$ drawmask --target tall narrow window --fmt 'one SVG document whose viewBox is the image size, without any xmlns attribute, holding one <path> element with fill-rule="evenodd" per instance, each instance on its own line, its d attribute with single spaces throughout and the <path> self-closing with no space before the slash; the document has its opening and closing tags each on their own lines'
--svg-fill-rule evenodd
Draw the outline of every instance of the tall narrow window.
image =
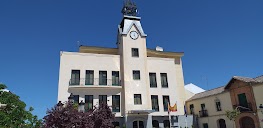
<svg viewBox="0 0 263 128">
<path fill-rule="evenodd" d="M 99 95 L 99 104 L 103 104 L 101 103 L 107 104 L 107 95 Z"/>
<path fill-rule="evenodd" d="M 92 109 L 93 109 L 93 95 L 85 95 L 85 110 L 86 112 Z"/>
<path fill-rule="evenodd" d="M 70 85 L 80 85 L 80 70 L 72 70 L 71 75 Z"/>
<path fill-rule="evenodd" d="M 119 86 L 119 71 L 112 71 L 112 85 L 115 86 Z"/>
<path fill-rule="evenodd" d="M 205 110 L 205 104 L 201 104 L 201 110 Z"/>
<path fill-rule="evenodd" d="M 107 85 L 107 71 L 99 71 L 99 85 Z"/>
<path fill-rule="evenodd" d="M 94 71 L 92 70 L 86 70 L 86 76 L 85 81 L 85 85 L 94 85 Z"/>
<path fill-rule="evenodd" d="M 215 101 L 216 109 L 217 111 L 221 111 L 221 104 L 219 99 L 216 99 Z"/>
<path fill-rule="evenodd" d="M 141 98 L 141 94 L 134 94 L 134 103 L 135 105 L 142 104 Z"/>
<path fill-rule="evenodd" d="M 138 70 L 133 70 L 133 79 L 136 80 L 140 80 L 140 71 Z"/>
<path fill-rule="evenodd" d="M 203 128 L 208 128 L 208 123 L 203 123 Z"/>
<path fill-rule="evenodd" d="M 132 57 L 139 57 L 139 52 L 138 48 L 134 48 L 130 49 L 132 50 Z"/>
<path fill-rule="evenodd" d="M 238 94 L 239 107 L 240 106 L 242 106 L 248 108 L 248 104 L 247 100 L 246 95 L 245 93 L 240 93 L 242 94 Z"/>
<path fill-rule="evenodd" d="M 170 102 L 169 97 L 170 96 L 163 96 L 163 105 L 164 111 L 168 111 L 168 103 Z"/>
<path fill-rule="evenodd" d="M 113 95 L 112 98 L 112 111 L 115 112 L 120 112 L 120 95 Z"/>
<path fill-rule="evenodd" d="M 79 102 L 79 95 L 73 95 L 74 103 L 78 104 Z"/>
<path fill-rule="evenodd" d="M 159 111 L 159 106 L 158 99 L 158 95 L 151 95 L 152 109 L 152 110 L 157 111 Z"/>
<path fill-rule="evenodd" d="M 149 73 L 150 85 L 150 87 L 154 87 L 152 88 L 157 87 L 156 77 L 156 73 Z"/>
<path fill-rule="evenodd" d="M 194 114 L 194 105 L 192 104 L 190 104 L 190 114 Z"/>
<path fill-rule="evenodd" d="M 163 88 L 167 88 L 168 86 L 167 73 L 162 73 L 160 74 L 161 76 L 161 83 Z"/>
</svg>

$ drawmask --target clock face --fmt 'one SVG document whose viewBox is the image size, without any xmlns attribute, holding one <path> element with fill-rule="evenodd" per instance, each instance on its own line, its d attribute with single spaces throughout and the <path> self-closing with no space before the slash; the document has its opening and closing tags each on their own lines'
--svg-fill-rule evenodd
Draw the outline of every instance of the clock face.
<svg viewBox="0 0 263 128">
<path fill-rule="evenodd" d="M 135 31 L 131 31 L 130 33 L 130 37 L 134 40 L 136 40 L 139 36 L 139 34 Z"/>
</svg>

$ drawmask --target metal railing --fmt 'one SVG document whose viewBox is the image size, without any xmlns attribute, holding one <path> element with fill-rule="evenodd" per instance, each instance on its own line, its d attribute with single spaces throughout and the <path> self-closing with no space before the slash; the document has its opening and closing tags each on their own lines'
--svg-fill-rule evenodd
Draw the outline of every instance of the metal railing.
<svg viewBox="0 0 263 128">
<path fill-rule="evenodd" d="M 85 78 L 81 78 L 79 79 L 70 79 L 69 84 L 69 86 L 120 86 L 120 80 L 116 79 L 105 79 L 99 78 L 89 79 Z"/>
<path fill-rule="evenodd" d="M 200 118 L 201 117 L 207 117 L 208 115 L 208 114 L 207 110 L 203 110 L 199 111 Z"/>
<path fill-rule="evenodd" d="M 233 105 L 233 108 L 238 108 L 240 112 L 253 111 L 252 106 L 252 104 L 250 103 L 246 103 L 248 104 L 239 104 Z"/>
</svg>

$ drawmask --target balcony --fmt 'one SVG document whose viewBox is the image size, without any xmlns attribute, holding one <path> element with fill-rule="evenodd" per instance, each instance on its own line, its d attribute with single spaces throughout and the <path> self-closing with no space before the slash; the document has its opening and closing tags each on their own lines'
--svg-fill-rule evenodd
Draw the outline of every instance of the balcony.
<svg viewBox="0 0 263 128">
<path fill-rule="evenodd" d="M 122 88 L 120 84 L 120 81 L 117 79 L 101 79 L 97 78 L 91 79 L 81 78 L 79 79 L 70 79 L 69 84 L 69 88 Z"/>
<path fill-rule="evenodd" d="M 208 117 L 208 113 L 207 110 L 203 110 L 199 111 L 200 118 L 201 117 Z"/>
<path fill-rule="evenodd" d="M 237 108 L 241 111 L 239 112 L 246 112 L 253 111 L 252 106 L 252 104 L 250 103 L 246 103 L 248 104 L 239 104 L 233 105 L 234 110 L 236 108 Z"/>
</svg>

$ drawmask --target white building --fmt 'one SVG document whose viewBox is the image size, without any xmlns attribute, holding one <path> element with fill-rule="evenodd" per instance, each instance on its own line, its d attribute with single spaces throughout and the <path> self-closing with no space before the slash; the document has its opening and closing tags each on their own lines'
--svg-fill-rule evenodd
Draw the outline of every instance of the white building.
<svg viewBox="0 0 263 128">
<path fill-rule="evenodd" d="M 71 93 L 74 95 L 76 102 L 84 101 L 86 110 L 93 106 L 98 104 L 101 102 L 107 102 L 108 106 L 112 106 L 112 111 L 116 113 L 116 122 L 113 124 L 121 126 L 126 125 L 127 128 L 132 128 L 143 127 L 147 128 L 156 127 L 169 127 L 168 112 L 168 102 L 172 105 L 177 103 L 178 112 L 172 112 L 173 117 L 172 126 L 178 121 L 177 115 L 184 115 L 184 108 L 185 96 L 184 81 L 181 58 L 184 54 L 180 52 L 166 52 L 161 48 L 157 46 L 156 50 L 147 49 L 146 44 L 147 35 L 146 35 L 140 22 L 141 18 L 136 16 L 136 7 L 134 3 L 127 2 L 124 6 L 123 11 L 123 18 L 118 27 L 117 40 L 117 48 L 108 48 L 85 46 L 79 46 L 79 52 L 61 52 L 60 57 L 60 68 L 58 94 L 58 101 L 67 101 Z M 188 123 L 189 127 L 192 125 Z"/>
</svg>

